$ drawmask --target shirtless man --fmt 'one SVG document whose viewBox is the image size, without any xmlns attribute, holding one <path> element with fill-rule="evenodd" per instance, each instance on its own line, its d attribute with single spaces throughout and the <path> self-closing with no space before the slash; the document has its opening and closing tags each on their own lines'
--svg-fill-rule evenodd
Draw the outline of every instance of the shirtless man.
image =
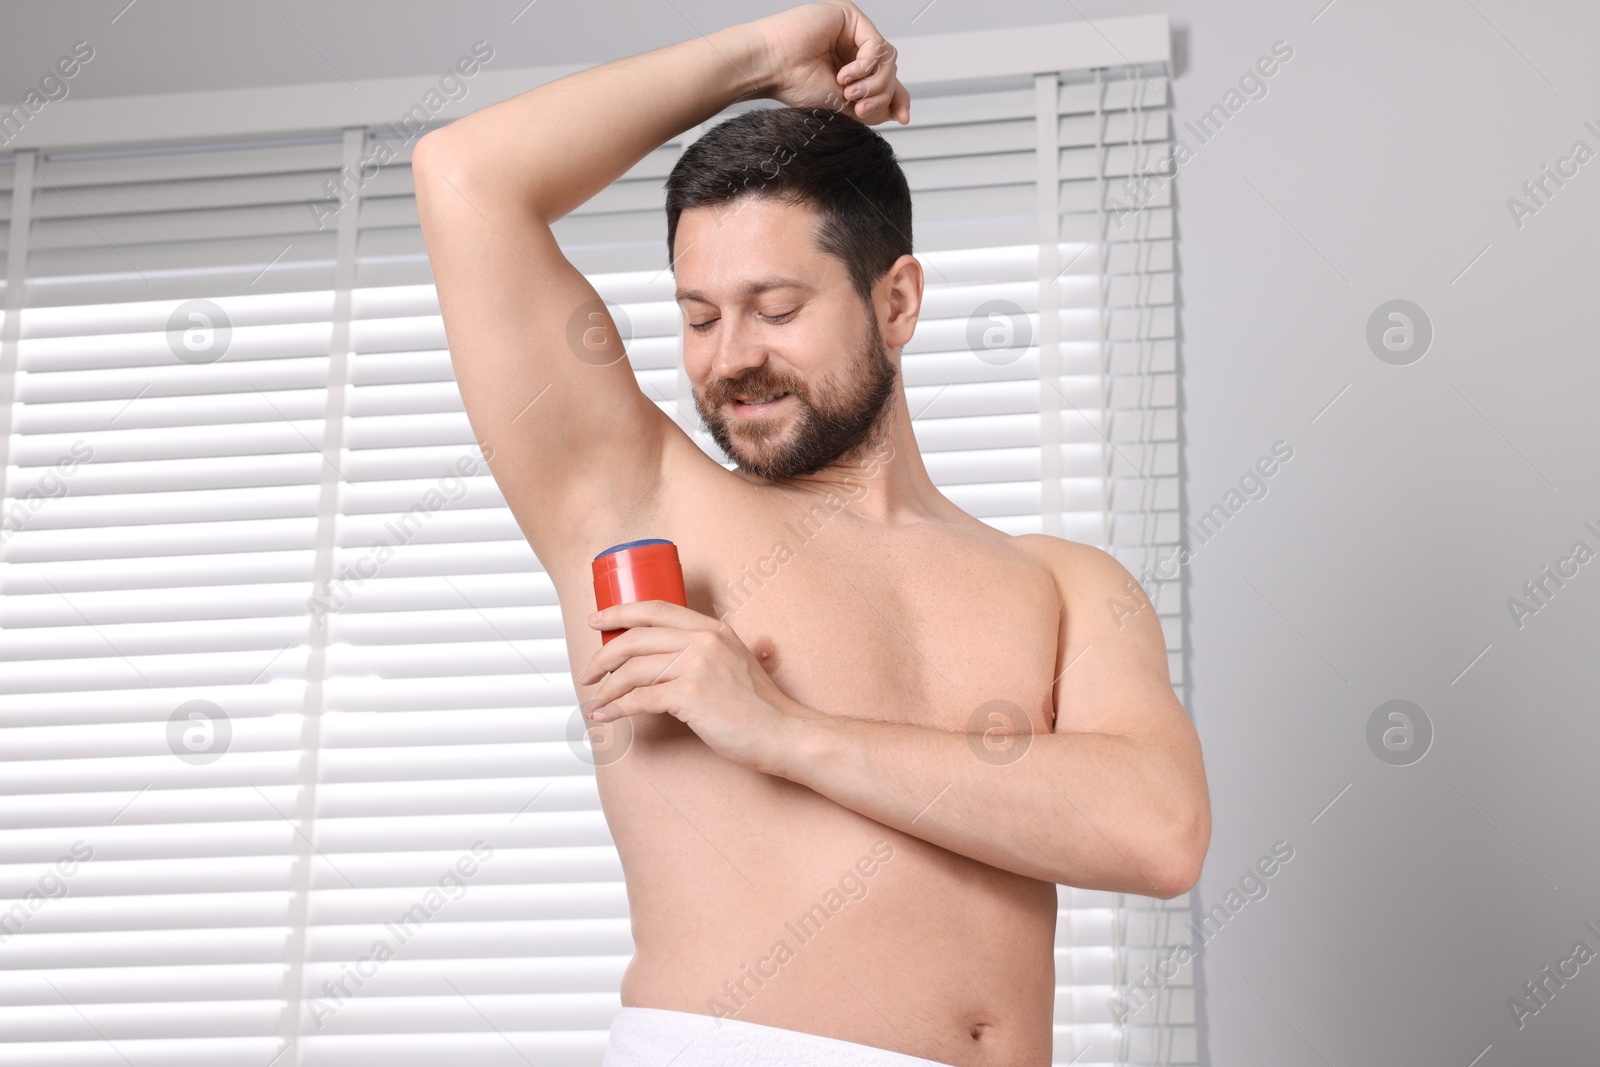
<svg viewBox="0 0 1600 1067">
<path fill-rule="evenodd" d="M 1158 617 L 1126 570 L 1102 550 L 1044 535 L 1009 536 L 969 516 L 938 492 L 920 458 L 898 364 L 918 320 L 922 289 L 903 174 L 871 124 L 911 118 L 892 47 L 848 0 L 830 0 L 578 73 L 487 108 L 423 138 L 413 160 L 417 197 L 461 393 L 498 485 L 559 595 L 573 677 L 595 746 L 599 792 L 625 871 L 636 953 L 624 976 L 606 1064 L 838 1063 L 1034 1067 L 1051 1061 L 1057 884 L 1172 898 L 1196 883 L 1211 820 L 1197 735 L 1172 691 Z M 684 154 L 668 184 L 669 240 L 684 328 L 683 359 L 700 415 L 737 468 L 730 472 L 708 455 L 640 390 L 603 303 L 553 239 L 551 227 L 673 136 L 755 96 L 789 105 L 715 128 Z M 590 560 L 609 545 L 657 536 L 679 545 L 690 607 L 653 601 L 595 613 Z M 600 631 L 627 630 L 602 648 Z"/>
</svg>

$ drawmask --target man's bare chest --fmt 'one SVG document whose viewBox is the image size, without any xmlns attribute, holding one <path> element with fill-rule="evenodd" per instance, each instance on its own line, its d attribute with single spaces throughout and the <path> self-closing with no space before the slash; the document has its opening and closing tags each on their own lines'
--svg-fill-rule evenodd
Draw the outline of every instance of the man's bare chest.
<svg viewBox="0 0 1600 1067">
<path fill-rule="evenodd" d="M 1024 710 L 1037 730 L 1051 728 L 1050 695 L 1061 623 L 1060 599 L 1048 569 L 996 532 L 937 523 L 884 527 L 835 514 L 823 522 L 814 511 L 808 521 L 783 514 L 747 516 L 739 523 L 686 520 L 679 540 L 690 607 L 729 623 L 787 695 L 825 713 L 911 722 L 965 732 L 981 706 L 1004 700 Z"/>
</svg>

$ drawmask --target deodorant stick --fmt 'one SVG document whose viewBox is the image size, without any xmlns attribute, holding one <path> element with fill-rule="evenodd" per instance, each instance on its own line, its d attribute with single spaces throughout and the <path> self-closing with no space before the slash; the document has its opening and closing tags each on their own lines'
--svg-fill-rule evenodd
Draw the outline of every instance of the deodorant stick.
<svg viewBox="0 0 1600 1067">
<path fill-rule="evenodd" d="M 675 543 L 664 539 L 644 539 L 625 543 L 606 549 L 594 558 L 592 566 L 597 609 L 603 609 L 618 604 L 660 600 L 688 607 L 682 570 Z M 619 629 L 601 631 L 603 645 L 625 630 Z"/>
</svg>

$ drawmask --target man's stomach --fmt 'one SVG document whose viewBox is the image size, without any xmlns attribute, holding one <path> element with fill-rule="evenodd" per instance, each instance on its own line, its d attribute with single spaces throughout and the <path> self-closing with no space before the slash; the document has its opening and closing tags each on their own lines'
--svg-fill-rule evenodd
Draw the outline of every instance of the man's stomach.
<svg viewBox="0 0 1600 1067">
<path fill-rule="evenodd" d="M 626 876 L 636 953 L 620 987 L 622 1004 L 716 1015 L 887 1048 L 965 1067 L 1049 1063 L 1054 992 L 1055 886 L 985 865 L 882 825 L 792 782 L 739 767 L 713 753 L 677 720 L 650 716 L 635 721 L 635 735 L 624 757 L 597 769 L 601 797 Z"/>
</svg>

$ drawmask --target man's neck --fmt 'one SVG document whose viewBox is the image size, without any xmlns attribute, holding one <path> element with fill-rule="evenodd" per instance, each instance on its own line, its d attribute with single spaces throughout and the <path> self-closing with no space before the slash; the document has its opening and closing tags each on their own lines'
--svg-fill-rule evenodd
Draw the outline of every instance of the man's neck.
<svg viewBox="0 0 1600 1067">
<path fill-rule="evenodd" d="M 877 430 L 853 452 L 813 474 L 776 480 L 758 479 L 763 484 L 821 498 L 833 494 L 848 501 L 846 510 L 861 520 L 886 526 L 907 525 L 934 520 L 947 521 L 962 513 L 936 487 L 927 472 L 914 435 L 904 387 L 900 387 Z"/>
</svg>

